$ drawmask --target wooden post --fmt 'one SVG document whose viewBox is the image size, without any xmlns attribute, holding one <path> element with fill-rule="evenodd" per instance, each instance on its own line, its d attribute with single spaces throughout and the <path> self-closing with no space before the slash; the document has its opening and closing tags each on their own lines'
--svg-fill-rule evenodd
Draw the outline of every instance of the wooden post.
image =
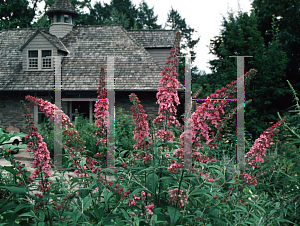
<svg viewBox="0 0 300 226">
<path fill-rule="evenodd" d="M 244 58 L 247 57 L 253 57 L 251 56 L 229 56 L 232 57 L 237 57 L 237 133 L 236 131 L 237 137 L 237 169 L 241 171 L 245 170 L 245 145 L 244 126 L 245 121 L 244 118 L 244 114 L 245 96 L 244 75 Z"/>
<path fill-rule="evenodd" d="M 61 101 L 61 93 L 62 87 L 61 80 L 62 82 L 61 75 L 61 58 L 60 56 L 56 56 L 54 57 L 55 63 L 55 104 L 57 107 L 54 114 L 54 124 L 55 128 L 54 135 L 54 163 L 56 167 L 60 169 L 62 166 L 62 128 Z"/>
</svg>

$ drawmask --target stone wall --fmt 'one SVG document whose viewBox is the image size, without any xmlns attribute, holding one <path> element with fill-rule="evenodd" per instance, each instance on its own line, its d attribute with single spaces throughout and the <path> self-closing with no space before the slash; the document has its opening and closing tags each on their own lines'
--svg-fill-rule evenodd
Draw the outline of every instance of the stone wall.
<svg viewBox="0 0 300 226">
<path fill-rule="evenodd" d="M 148 116 L 147 119 L 154 119 L 158 114 L 158 106 L 160 106 L 156 104 L 157 99 L 156 98 L 156 93 L 158 92 L 134 92 L 135 93 L 141 102 L 141 104 L 144 108 L 145 112 Z M 132 115 L 132 110 L 130 109 L 132 105 L 132 104 L 129 99 L 129 95 L 133 92 L 116 92 L 116 96 L 115 97 L 116 103 L 115 105 L 116 109 L 120 108 L 124 108 L 124 113 Z"/>
<path fill-rule="evenodd" d="M 26 104 L 25 97 L 27 95 L 33 95 L 33 92 L 1 92 L 0 95 L 0 128 L 6 129 L 8 126 L 12 126 L 17 127 L 22 131 L 24 131 L 23 127 L 24 119 L 21 105 L 20 101 L 23 100 Z M 32 113 L 33 113 L 33 107 L 31 104 L 30 108 Z"/>
</svg>

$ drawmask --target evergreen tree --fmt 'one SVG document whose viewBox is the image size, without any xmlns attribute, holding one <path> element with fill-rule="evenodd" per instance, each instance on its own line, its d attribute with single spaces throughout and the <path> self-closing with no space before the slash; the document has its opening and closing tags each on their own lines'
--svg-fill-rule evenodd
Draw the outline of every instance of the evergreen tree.
<svg viewBox="0 0 300 226">
<path fill-rule="evenodd" d="M 274 20 L 279 29 L 278 38 L 283 50 L 286 52 L 289 62 L 285 71 L 286 75 L 286 79 L 290 81 L 292 85 L 299 94 L 300 90 L 300 32 L 299 28 L 300 22 L 300 1 L 282 0 L 264 1 L 266 0 L 253 0 L 252 6 L 254 12 L 258 19 L 258 28 L 261 32 L 264 39 L 266 46 L 272 39 L 272 24 Z M 290 104 L 291 97 L 293 96 L 289 95 L 278 100 L 283 103 L 285 107 L 286 108 L 292 106 L 284 103 Z"/>
<path fill-rule="evenodd" d="M 252 135 L 257 136 L 266 128 L 266 123 L 277 119 L 277 112 L 280 108 L 276 100 L 289 92 L 288 87 L 285 81 L 286 80 L 284 71 L 286 68 L 288 60 L 278 40 L 278 36 L 276 30 L 276 24 L 273 24 L 273 33 L 271 41 L 265 46 L 264 40 L 258 28 L 257 17 L 252 13 L 250 14 L 239 12 L 236 17 L 230 12 L 228 19 L 224 18 L 221 33 L 220 35 L 211 40 L 210 53 L 215 55 L 218 59 L 210 61 L 212 72 L 210 81 L 214 83 L 214 89 L 220 88 L 226 84 L 237 79 L 237 69 L 236 65 L 237 59 L 228 56 L 253 56 L 253 58 L 245 58 L 245 72 L 254 67 L 258 72 L 257 76 L 245 88 L 246 100 L 252 99 L 245 112 L 245 118 L 246 128 Z"/>
<path fill-rule="evenodd" d="M 37 1 L 35 1 L 33 7 L 30 7 L 29 4 L 28 0 L 0 0 L 0 30 L 11 28 L 23 28 L 30 27 L 33 19 L 35 15 L 35 10 Z"/>
<path fill-rule="evenodd" d="M 185 18 L 182 18 L 178 11 L 171 8 L 170 12 L 169 10 L 167 21 L 165 25 L 165 29 L 180 30 L 181 34 L 181 38 L 180 55 L 183 56 L 183 50 L 190 53 L 191 55 L 192 62 L 194 62 L 196 58 L 196 53 L 194 49 L 199 41 L 200 37 L 194 40 L 193 41 L 192 37 L 195 31 L 194 29 L 187 25 Z M 184 84 L 185 58 L 180 56 L 178 66 L 178 70 L 179 74 L 178 79 L 182 84 Z M 196 78 L 200 75 L 197 67 L 195 66 L 196 67 L 192 67 L 192 83 L 194 78 Z M 193 92 L 195 87 L 195 82 L 194 85 Z"/>
<path fill-rule="evenodd" d="M 124 18 L 128 18 L 129 20 L 129 24 L 127 28 L 134 28 L 135 21 L 137 18 L 138 11 L 131 1 L 132 0 L 111 0 L 110 5 L 110 10 L 114 9 L 119 13 L 116 13 L 118 18 L 122 18 L 123 21 L 127 19 Z M 113 16 L 112 19 L 113 21 Z M 112 10 L 111 12 L 113 12 Z"/>
<path fill-rule="evenodd" d="M 145 1 L 143 0 L 140 4 L 138 10 L 137 20 L 134 28 L 137 29 L 161 29 L 162 27 L 162 26 L 157 24 L 157 20 L 158 18 L 157 14 L 155 17 L 154 12 L 154 8 L 149 8 L 149 7 Z"/>
<path fill-rule="evenodd" d="M 180 30 L 181 32 L 181 37 L 183 42 L 181 45 L 181 49 L 183 49 L 188 50 L 191 55 L 195 55 L 195 53 L 194 49 L 200 39 L 200 37 L 194 40 L 193 41 L 192 37 L 195 31 L 195 30 L 186 24 L 185 18 L 182 18 L 178 11 L 171 8 L 170 12 L 168 14 L 167 23 L 166 21 L 165 28 L 175 30 Z M 192 61 L 194 61 L 196 57 L 192 57 Z"/>
<path fill-rule="evenodd" d="M 111 14 L 110 18 L 105 20 L 104 23 L 105 24 L 117 24 L 122 25 L 125 29 L 129 29 L 130 23 L 129 17 L 128 19 L 127 16 L 123 13 L 118 12 L 116 8 L 112 8 L 111 13 Z"/>
</svg>

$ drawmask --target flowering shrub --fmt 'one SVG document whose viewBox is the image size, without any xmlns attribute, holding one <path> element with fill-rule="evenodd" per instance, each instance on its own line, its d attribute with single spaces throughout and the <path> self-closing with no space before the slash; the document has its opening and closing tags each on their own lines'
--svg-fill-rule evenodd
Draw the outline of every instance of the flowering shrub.
<svg viewBox="0 0 300 226">
<path fill-rule="evenodd" d="M 11 155 L 5 155 L 12 163 L 13 168 L 4 168 L 17 177 L 12 184 L 0 186 L 1 192 L 6 192 L 7 201 L 0 199 L 0 221 L 2 225 L 26 224 L 37 225 L 196 225 L 269 225 L 281 222 L 290 222 L 281 215 L 281 210 L 266 192 L 256 190 L 260 183 L 259 176 L 251 172 L 251 166 L 262 166 L 264 162 L 265 151 L 273 135 L 272 130 L 279 127 L 283 120 L 279 121 L 275 126 L 265 132 L 246 155 L 249 163 L 243 173 L 236 169 L 229 169 L 224 165 L 220 164 L 214 156 L 207 156 L 208 150 L 218 148 L 216 141 L 221 135 L 211 132 L 221 130 L 226 123 L 227 117 L 222 117 L 226 112 L 226 102 L 208 101 L 203 103 L 192 115 L 191 119 L 187 123 L 190 129 L 182 133 L 179 139 L 175 139 L 172 129 L 177 123 L 174 117 L 175 111 L 174 104 L 178 103 L 176 96 L 176 88 L 178 83 L 176 79 L 176 55 L 179 38 L 177 33 L 176 41 L 168 59 L 169 66 L 164 68 L 158 95 L 159 115 L 154 121 L 159 127 L 158 131 L 154 127 L 154 133 L 150 133 L 149 126 L 146 120 L 147 116 L 136 94 L 130 94 L 130 99 L 133 104 L 132 111 L 132 117 L 135 124 L 134 135 L 135 142 L 134 149 L 129 156 L 116 158 L 115 167 L 109 168 L 101 168 L 99 160 L 99 153 L 92 157 L 86 155 L 84 144 L 68 118 L 63 114 L 64 134 L 69 137 L 64 146 L 71 162 L 72 171 L 63 176 L 57 172 L 53 172 L 54 179 L 49 171 L 49 153 L 35 127 L 32 127 L 31 119 L 25 107 L 26 123 L 30 131 L 28 138 L 32 139 L 27 148 L 34 151 L 35 159 L 33 166 L 38 170 L 30 176 L 26 169 L 16 164 Z M 107 101 L 100 101 L 105 98 L 105 88 L 100 86 L 100 93 L 95 108 L 98 130 L 97 136 L 102 139 L 100 144 L 105 147 L 105 135 L 108 124 L 105 120 L 107 116 Z M 53 119 L 55 106 L 40 99 L 28 96 L 26 98 L 36 104 Z M 209 98 L 229 98 L 237 86 L 233 83 L 213 94 Z M 191 168 L 184 168 L 186 151 L 183 144 L 187 140 L 191 141 L 192 155 Z M 246 76 L 256 72 L 250 71 Z M 102 80 L 104 75 L 101 68 Z M 258 158 L 253 159 L 254 155 Z"/>
</svg>

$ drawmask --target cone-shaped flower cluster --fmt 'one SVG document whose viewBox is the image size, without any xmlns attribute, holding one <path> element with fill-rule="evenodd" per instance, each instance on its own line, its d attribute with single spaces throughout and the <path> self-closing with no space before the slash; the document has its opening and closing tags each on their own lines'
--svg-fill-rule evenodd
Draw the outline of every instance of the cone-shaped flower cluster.
<svg viewBox="0 0 300 226">
<path fill-rule="evenodd" d="M 283 118 L 274 125 L 269 128 L 262 134 L 260 136 L 258 139 L 256 139 L 254 144 L 250 150 L 245 156 L 245 158 L 248 158 L 248 165 L 252 166 L 254 170 L 254 168 L 258 168 L 257 162 L 258 163 L 264 163 L 263 155 L 265 158 L 266 154 L 265 155 L 266 148 L 268 148 L 270 144 L 274 144 L 273 142 L 269 142 L 272 140 L 272 136 L 275 135 L 275 132 L 285 120 L 286 118 L 286 116 Z M 251 160 L 250 159 L 254 157 L 256 158 Z"/>
<path fill-rule="evenodd" d="M 33 97 L 33 96 L 28 95 L 24 98 L 29 101 L 31 102 L 29 103 L 33 103 L 34 106 L 39 106 L 39 110 L 42 112 L 45 112 L 46 116 L 50 117 L 51 121 L 54 122 L 55 118 L 55 110 L 58 109 L 56 105 L 44 100 L 40 98 Z M 65 113 L 61 112 L 62 120 L 62 124 L 65 128 L 67 131 L 68 127 L 70 127 L 74 128 L 75 126 L 71 123 L 69 118 Z"/>
<path fill-rule="evenodd" d="M 106 85 L 105 80 L 105 76 L 104 67 L 101 67 L 100 72 L 99 83 L 97 100 L 95 104 L 95 108 L 94 110 L 96 119 L 95 124 L 98 128 L 96 134 L 97 135 L 101 135 L 101 136 L 100 140 L 96 143 L 96 145 L 100 144 L 107 145 L 107 130 L 109 125 L 108 122 L 108 116 L 109 118 L 108 111 L 108 102 Z"/>
<path fill-rule="evenodd" d="M 221 118 L 220 115 L 225 113 L 224 109 L 230 105 L 227 101 L 211 100 L 214 99 L 234 98 L 234 94 L 236 94 L 237 89 L 236 85 L 238 81 L 235 81 L 230 84 L 228 84 L 220 90 L 218 90 L 213 94 L 210 95 L 204 103 L 202 103 L 192 115 L 192 119 L 186 122 L 189 129 L 183 132 L 180 137 L 180 147 L 172 155 L 178 155 L 183 164 L 184 159 L 185 141 L 191 144 L 193 160 L 200 162 L 206 163 L 209 161 L 217 161 L 212 156 L 208 158 L 208 157 L 203 154 L 201 154 L 200 149 L 203 148 L 202 142 L 205 142 L 208 146 L 212 148 L 217 148 L 216 144 L 211 143 L 217 139 L 218 134 L 214 134 L 212 130 L 213 127 L 217 129 L 217 131 L 222 131 L 222 127 L 226 122 L 227 118 Z M 252 78 L 255 74 L 256 70 L 252 69 L 247 73 L 243 76 L 247 81 Z M 180 168 L 184 167 L 178 162 L 172 164 L 173 168 Z"/>
<path fill-rule="evenodd" d="M 86 148 L 84 145 L 85 141 L 81 140 L 79 135 L 77 131 L 75 130 L 75 126 L 71 123 L 69 118 L 66 114 L 61 111 L 62 121 L 62 126 L 64 127 L 63 134 L 68 137 L 65 142 L 65 146 L 64 146 L 68 152 L 68 153 L 72 158 L 76 157 L 78 152 L 84 152 L 85 148 Z M 28 95 L 24 98 L 29 101 L 34 104 L 32 105 L 39 106 L 39 111 L 45 112 L 46 116 L 49 116 L 50 120 L 54 123 L 54 121 L 59 119 L 55 119 L 55 110 L 58 109 L 56 105 L 42 99 Z M 78 163 L 74 158 L 73 160 L 74 166 L 80 167 Z"/>
<path fill-rule="evenodd" d="M 158 92 L 156 96 L 157 98 L 157 104 L 159 104 L 159 110 L 158 112 L 159 116 L 152 122 L 157 123 L 162 122 L 164 126 L 164 130 L 159 130 L 156 135 L 159 138 L 163 141 L 173 141 L 174 135 L 171 129 L 172 124 L 178 127 L 179 123 L 175 116 L 177 112 L 174 102 L 178 105 L 180 104 L 177 91 L 179 84 L 177 77 L 178 75 L 176 71 L 177 67 L 178 59 L 175 57 L 179 54 L 180 37 L 180 33 L 177 31 L 175 40 L 172 48 L 166 62 L 163 70 L 161 73 L 162 77 L 160 81 L 160 87 L 158 88 Z"/>
<path fill-rule="evenodd" d="M 150 140 L 150 135 L 149 128 L 147 120 L 146 122 L 147 115 L 144 110 L 142 105 L 141 105 L 139 100 L 135 93 L 133 93 L 128 96 L 130 100 L 133 104 L 131 108 L 133 113 L 132 116 L 133 120 L 135 124 L 135 128 L 133 132 L 134 138 L 136 140 L 136 144 L 132 147 L 136 150 L 144 150 L 146 151 L 152 143 Z"/>
<path fill-rule="evenodd" d="M 40 182 L 41 190 L 48 190 L 49 184 L 48 178 L 52 176 L 50 163 L 51 163 L 50 153 L 47 148 L 47 146 L 45 142 L 43 142 L 43 137 L 37 132 L 38 128 L 34 126 L 33 125 L 32 116 L 33 115 L 29 114 L 30 110 L 25 104 L 26 103 L 22 102 L 22 107 L 25 114 L 26 119 L 25 123 L 26 125 L 26 129 L 28 129 L 30 133 L 26 136 L 25 135 L 25 139 L 30 141 L 27 145 L 27 150 L 24 152 L 29 152 L 33 153 L 34 157 L 34 161 L 32 163 L 32 167 L 35 170 L 31 173 L 30 178 L 33 182 L 35 178 L 39 178 Z"/>
</svg>

